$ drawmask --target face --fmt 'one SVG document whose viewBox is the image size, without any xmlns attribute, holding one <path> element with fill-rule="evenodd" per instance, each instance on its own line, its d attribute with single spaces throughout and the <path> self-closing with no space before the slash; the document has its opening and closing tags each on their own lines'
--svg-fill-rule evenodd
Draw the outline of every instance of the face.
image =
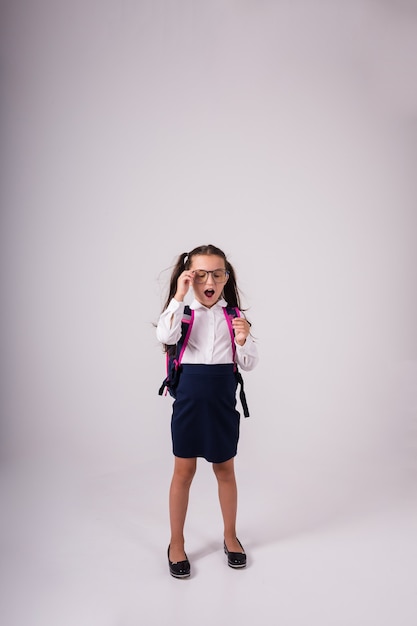
<svg viewBox="0 0 417 626">
<path fill-rule="evenodd" d="M 193 289 L 195 297 L 200 303 L 209 308 L 213 306 L 221 297 L 225 283 L 227 282 L 228 276 L 223 274 L 225 270 L 225 263 L 223 258 L 215 255 L 196 255 L 191 258 L 191 263 L 190 270 L 194 272 Z M 199 274 L 198 270 L 202 270 L 214 273 L 208 273 L 205 278 L 201 272 L 203 282 L 199 282 L 198 278 Z M 216 279 L 222 281 L 216 283 Z M 221 270 L 218 272 L 215 270 Z"/>
</svg>

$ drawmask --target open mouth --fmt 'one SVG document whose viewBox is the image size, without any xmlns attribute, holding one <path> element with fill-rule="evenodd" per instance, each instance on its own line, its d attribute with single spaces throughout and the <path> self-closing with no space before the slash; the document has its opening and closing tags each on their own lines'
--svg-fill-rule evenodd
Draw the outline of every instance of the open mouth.
<svg viewBox="0 0 417 626">
<path fill-rule="evenodd" d="M 211 298 L 214 294 L 216 292 L 212 289 L 208 289 L 204 291 L 204 293 L 207 298 Z"/>
</svg>

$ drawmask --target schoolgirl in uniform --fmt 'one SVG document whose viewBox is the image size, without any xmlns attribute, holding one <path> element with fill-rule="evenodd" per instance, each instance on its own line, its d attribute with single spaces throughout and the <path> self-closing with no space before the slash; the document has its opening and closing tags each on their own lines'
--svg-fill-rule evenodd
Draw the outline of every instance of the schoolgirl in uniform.
<svg viewBox="0 0 417 626">
<path fill-rule="evenodd" d="M 157 337 L 166 350 L 177 343 L 181 335 L 181 325 L 184 309 L 184 298 L 192 286 L 194 299 L 190 306 L 194 313 L 194 322 L 182 359 L 182 368 L 172 412 L 171 426 L 174 460 L 174 467 L 169 496 L 171 537 L 168 549 L 168 561 L 170 574 L 178 579 L 190 577 L 190 563 L 185 551 L 184 530 L 190 488 L 196 469 L 197 457 L 201 457 L 212 463 L 218 483 L 218 491 L 224 526 L 224 548 L 228 565 L 234 568 L 246 567 L 246 554 L 236 535 L 237 493 L 234 464 L 239 437 L 240 415 L 236 408 L 236 380 L 234 372 L 232 343 L 229 328 L 223 309 L 227 305 L 240 308 L 240 299 L 234 270 L 222 250 L 212 245 L 204 245 L 180 255 L 171 275 L 169 294 L 156 328 Z M 258 362 L 257 346 L 250 334 L 250 324 L 242 314 L 231 321 L 234 333 L 236 363 L 241 370 L 251 371 Z"/>
</svg>

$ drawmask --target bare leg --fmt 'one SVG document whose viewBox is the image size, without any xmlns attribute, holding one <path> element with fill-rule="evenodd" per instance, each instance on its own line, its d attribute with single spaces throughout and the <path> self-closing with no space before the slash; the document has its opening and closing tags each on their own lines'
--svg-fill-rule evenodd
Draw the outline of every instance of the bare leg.
<svg viewBox="0 0 417 626">
<path fill-rule="evenodd" d="M 170 488 L 169 499 L 170 521 L 171 529 L 170 552 L 170 560 L 174 562 L 185 560 L 184 541 L 184 527 L 188 504 L 190 487 L 196 470 L 196 458 L 183 458 L 175 457 L 174 470 Z"/>
<path fill-rule="evenodd" d="M 219 498 L 224 524 L 224 540 L 229 551 L 234 552 L 242 552 L 242 549 L 237 540 L 236 533 L 237 501 L 237 488 L 234 469 L 234 460 L 233 458 L 223 463 L 213 464 L 213 469 L 218 482 L 218 488 Z"/>
</svg>

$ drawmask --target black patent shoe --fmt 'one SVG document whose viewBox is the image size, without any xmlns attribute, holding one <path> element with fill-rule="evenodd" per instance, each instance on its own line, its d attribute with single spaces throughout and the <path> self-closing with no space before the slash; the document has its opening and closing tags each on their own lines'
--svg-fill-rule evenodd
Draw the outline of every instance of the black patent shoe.
<svg viewBox="0 0 417 626">
<path fill-rule="evenodd" d="M 246 555 L 242 546 L 239 540 L 237 540 L 242 549 L 242 552 L 230 552 L 227 548 L 225 541 L 224 544 L 224 551 L 227 556 L 228 565 L 233 568 L 244 568 L 247 562 Z"/>
<path fill-rule="evenodd" d="M 190 563 L 187 557 L 187 555 L 185 560 L 180 561 L 176 562 L 172 562 L 169 557 L 170 546 L 168 546 L 168 558 L 170 574 L 176 578 L 188 578 L 190 575 Z"/>
</svg>

